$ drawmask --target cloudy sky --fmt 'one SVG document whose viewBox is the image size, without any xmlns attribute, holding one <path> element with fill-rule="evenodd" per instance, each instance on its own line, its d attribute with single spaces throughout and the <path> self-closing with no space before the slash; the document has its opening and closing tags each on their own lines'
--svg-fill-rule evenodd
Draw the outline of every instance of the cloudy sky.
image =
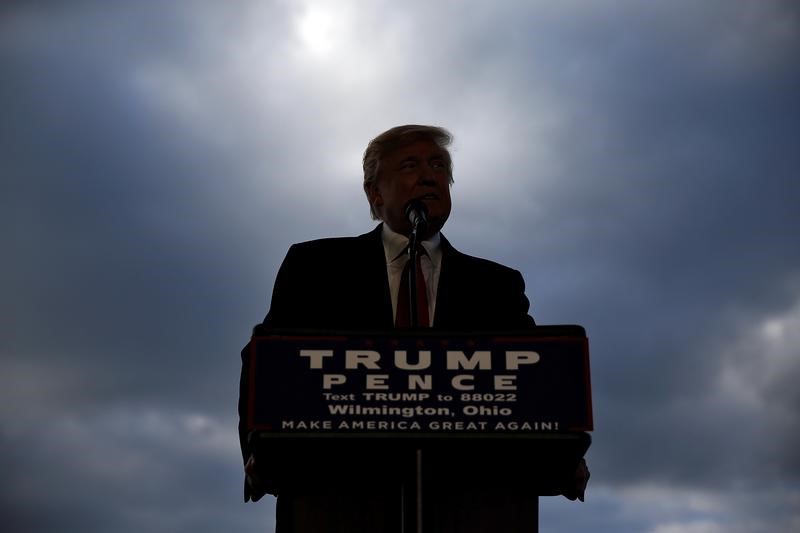
<svg viewBox="0 0 800 533">
<path fill-rule="evenodd" d="M 542 532 L 773 533 L 800 530 L 800 223 L 800 6 L 791 0 L 406 1 L 76 2 L 4 1 L 0 7 L 0 406 L 0 514 L 7 533 L 272 531 L 274 505 L 241 503 L 241 467 L 235 428 L 240 348 L 265 311 L 277 268 L 291 243 L 320 237 L 363 233 L 373 227 L 360 185 L 360 157 L 370 137 L 398 123 L 446 125 L 455 135 L 454 213 L 444 232 L 459 249 L 521 269 L 538 323 L 582 323 L 590 334 L 596 429 L 589 459 L 593 475 L 584 505 L 552 497 L 541 500 Z"/>
</svg>

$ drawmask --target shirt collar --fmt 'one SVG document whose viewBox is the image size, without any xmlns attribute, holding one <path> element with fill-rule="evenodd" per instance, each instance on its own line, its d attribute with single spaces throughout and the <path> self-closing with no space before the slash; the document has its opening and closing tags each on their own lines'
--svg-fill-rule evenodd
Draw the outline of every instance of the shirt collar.
<svg viewBox="0 0 800 533">
<path fill-rule="evenodd" d="M 382 237 L 387 265 L 391 263 L 401 256 L 405 254 L 409 241 L 408 237 L 393 231 L 385 222 L 382 226 Z M 433 264 L 437 265 L 441 257 L 441 236 L 440 232 L 436 232 L 432 237 L 421 242 Z"/>
</svg>

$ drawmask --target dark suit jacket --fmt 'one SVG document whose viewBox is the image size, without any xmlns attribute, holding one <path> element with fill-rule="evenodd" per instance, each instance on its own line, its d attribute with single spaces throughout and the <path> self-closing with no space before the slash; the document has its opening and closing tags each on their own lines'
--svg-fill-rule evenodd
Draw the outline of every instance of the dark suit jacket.
<svg viewBox="0 0 800 533">
<path fill-rule="evenodd" d="M 381 233 L 383 228 L 379 224 L 373 231 L 356 237 L 322 239 L 293 245 L 279 270 L 273 290 L 271 306 L 261 327 L 280 329 L 343 330 L 388 330 L 393 328 L 393 316 Z M 534 326 L 534 321 L 528 314 L 529 302 L 524 293 L 524 280 L 519 272 L 494 262 L 466 255 L 458 251 L 442 236 L 442 259 L 433 329 L 453 331 L 488 331 L 519 330 Z M 244 424 L 246 406 L 240 394 L 240 438 L 244 459 L 250 456 Z M 250 497 L 246 490 L 245 499 Z"/>
<path fill-rule="evenodd" d="M 292 245 L 279 271 L 273 291 L 272 305 L 263 325 L 276 328 L 300 328 L 334 330 L 384 330 L 393 328 L 392 311 L 380 225 L 372 231 L 357 237 L 324 239 Z M 524 293 L 524 283 L 520 272 L 493 262 L 460 253 L 442 236 L 442 261 L 433 328 L 444 330 L 500 330 L 523 329 L 534 323 L 528 313 L 529 303 Z"/>
</svg>

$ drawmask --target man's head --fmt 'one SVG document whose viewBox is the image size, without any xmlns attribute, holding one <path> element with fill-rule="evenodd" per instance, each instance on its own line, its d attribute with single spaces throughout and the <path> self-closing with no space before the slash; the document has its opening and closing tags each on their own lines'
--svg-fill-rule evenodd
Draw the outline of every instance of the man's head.
<svg viewBox="0 0 800 533">
<path fill-rule="evenodd" d="M 369 201 L 372 217 L 383 221 L 393 230 L 407 235 L 412 228 L 405 214 L 405 207 L 411 199 L 420 199 L 428 208 L 431 233 L 442 229 L 450 213 L 451 203 L 449 187 L 453 182 L 451 157 L 447 148 L 452 140 L 451 134 L 443 128 L 417 125 L 406 125 L 393 128 L 379 135 L 369 143 L 363 158 L 364 181 L 363 187 Z"/>
</svg>

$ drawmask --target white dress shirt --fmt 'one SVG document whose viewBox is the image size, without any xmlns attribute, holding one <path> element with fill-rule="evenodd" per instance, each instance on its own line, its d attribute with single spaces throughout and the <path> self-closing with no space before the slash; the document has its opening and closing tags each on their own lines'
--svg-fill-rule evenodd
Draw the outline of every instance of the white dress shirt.
<svg viewBox="0 0 800 533">
<path fill-rule="evenodd" d="M 395 232 L 383 223 L 382 237 L 386 261 L 387 272 L 393 308 L 393 319 L 396 319 L 397 304 L 401 281 L 402 272 L 408 260 L 408 255 L 407 251 L 409 239 L 403 235 Z M 440 235 L 437 231 L 435 235 L 421 243 L 426 252 L 420 256 L 421 267 L 426 286 L 430 321 L 429 326 L 432 326 L 435 313 L 436 299 L 442 256 Z"/>
</svg>

